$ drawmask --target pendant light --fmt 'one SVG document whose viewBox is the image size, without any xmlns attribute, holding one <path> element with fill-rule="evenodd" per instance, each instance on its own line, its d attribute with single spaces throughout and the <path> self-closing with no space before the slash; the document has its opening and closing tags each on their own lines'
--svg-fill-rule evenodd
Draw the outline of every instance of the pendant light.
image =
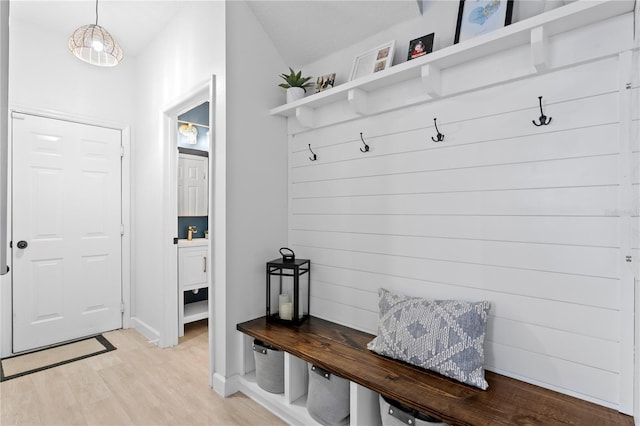
<svg viewBox="0 0 640 426">
<path fill-rule="evenodd" d="M 110 67 L 116 65 L 121 61 L 123 56 L 122 49 L 105 28 L 98 25 L 98 0 L 96 0 L 96 23 L 83 26 L 75 30 L 71 36 L 68 45 L 71 52 L 78 58 L 93 65 Z"/>
</svg>

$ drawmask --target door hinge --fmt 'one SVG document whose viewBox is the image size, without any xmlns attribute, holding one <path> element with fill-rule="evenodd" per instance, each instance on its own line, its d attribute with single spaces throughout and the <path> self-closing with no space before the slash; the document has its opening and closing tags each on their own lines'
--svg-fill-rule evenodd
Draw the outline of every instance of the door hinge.
<svg viewBox="0 0 640 426">
<path fill-rule="evenodd" d="M 122 235 L 124 235 L 125 231 L 125 229 L 124 224 L 121 224 L 120 229 L 121 236 Z"/>
<path fill-rule="evenodd" d="M 124 157 L 125 151 L 123 146 L 121 146 L 121 152 L 120 154 L 121 158 Z"/>
<path fill-rule="evenodd" d="M 125 306 L 124 302 L 121 302 L 121 313 L 124 313 L 125 311 Z"/>
</svg>

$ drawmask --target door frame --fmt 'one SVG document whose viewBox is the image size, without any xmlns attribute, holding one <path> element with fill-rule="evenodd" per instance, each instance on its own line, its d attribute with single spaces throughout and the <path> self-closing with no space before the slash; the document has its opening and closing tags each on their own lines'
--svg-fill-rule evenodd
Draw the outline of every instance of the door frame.
<svg viewBox="0 0 640 426">
<path fill-rule="evenodd" d="M 168 196 L 163 208 L 163 274 L 164 280 L 162 285 L 163 317 L 158 343 L 160 347 L 170 347 L 178 344 L 178 293 L 177 289 L 178 277 L 177 265 L 178 259 L 177 244 L 173 244 L 173 240 L 178 234 L 177 224 L 178 202 L 178 179 L 177 120 L 179 115 L 205 102 L 209 102 L 210 106 L 209 120 L 210 128 L 215 129 L 215 75 L 209 79 L 179 97 L 162 109 L 162 139 L 164 147 L 164 180 L 163 185 Z M 210 234 L 208 245 L 210 259 L 214 257 L 212 242 L 216 236 L 214 228 L 213 199 L 212 194 L 214 171 L 214 129 L 209 134 L 209 180 L 208 227 Z M 214 311 L 215 289 L 212 285 L 212 278 L 213 274 L 209 274 L 208 283 L 209 315 L 209 347 L 210 363 L 209 370 L 212 371 L 213 359 L 213 337 Z M 210 265 L 216 263 L 210 260 Z"/>
<path fill-rule="evenodd" d="M 131 137 L 131 126 L 128 124 L 65 113 L 58 111 L 18 105 L 11 105 L 9 109 L 8 125 L 9 129 L 8 135 L 12 135 L 12 116 L 14 112 L 46 118 L 73 122 L 86 125 L 110 128 L 121 132 L 121 142 L 123 149 L 123 154 L 121 168 L 121 220 L 124 227 L 124 234 L 121 240 L 121 295 L 124 306 L 124 311 L 122 315 L 122 329 L 130 328 L 131 306 L 131 211 L 132 207 L 130 199 L 131 194 L 130 175 L 131 153 L 130 147 Z M 12 297 L 13 273 L 11 269 L 4 278 L 8 277 L 0 290 L 0 357 L 4 358 L 13 354 L 12 349 L 13 331 L 12 314 Z M 10 139 L 8 156 L 9 162 L 7 171 L 8 177 L 7 210 L 9 234 L 12 241 L 12 195 L 13 167 L 12 136 Z"/>
</svg>

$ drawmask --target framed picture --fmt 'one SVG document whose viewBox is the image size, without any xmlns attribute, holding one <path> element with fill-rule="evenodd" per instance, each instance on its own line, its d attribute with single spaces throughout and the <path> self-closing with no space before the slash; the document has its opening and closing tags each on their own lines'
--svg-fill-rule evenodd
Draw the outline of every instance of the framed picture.
<svg viewBox="0 0 640 426">
<path fill-rule="evenodd" d="M 394 53 L 395 41 L 391 41 L 386 43 L 359 55 L 355 58 L 349 78 L 349 81 L 387 69 L 390 67 L 392 62 Z"/>
<path fill-rule="evenodd" d="M 417 58 L 432 52 L 434 40 L 434 33 L 426 35 L 410 41 L 409 46 L 407 60 L 409 60 Z"/>
<path fill-rule="evenodd" d="M 328 74 L 323 76 L 319 76 L 317 79 L 316 84 L 316 93 L 332 88 L 334 86 L 335 78 L 335 73 L 331 73 L 333 74 Z"/>
<path fill-rule="evenodd" d="M 511 23 L 513 7 L 513 0 L 478 0 L 470 1 L 460 0 L 454 44 L 508 25 Z"/>
</svg>

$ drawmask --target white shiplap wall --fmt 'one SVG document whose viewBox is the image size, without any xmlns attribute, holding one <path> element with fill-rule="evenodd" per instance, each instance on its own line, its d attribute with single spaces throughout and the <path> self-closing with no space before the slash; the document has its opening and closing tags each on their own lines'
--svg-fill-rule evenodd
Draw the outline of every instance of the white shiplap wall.
<svg viewBox="0 0 640 426">
<path fill-rule="evenodd" d="M 486 368 L 618 409 L 631 402 L 624 392 L 633 392 L 620 376 L 633 373 L 632 314 L 628 323 L 629 303 L 620 297 L 629 292 L 629 283 L 621 279 L 622 252 L 621 243 L 621 165 L 631 156 L 635 198 L 625 201 L 638 220 L 638 105 L 634 105 L 632 152 L 621 152 L 622 107 L 621 58 L 615 53 L 560 67 L 545 74 L 526 76 L 435 101 L 290 135 L 290 242 L 298 256 L 313 260 L 311 314 L 375 333 L 378 314 L 377 289 L 383 287 L 403 293 L 441 299 L 489 300 L 492 304 L 486 340 Z M 500 68 L 501 62 L 485 58 L 480 65 L 461 66 L 451 74 L 474 80 L 474 72 Z M 550 126 L 535 127 L 530 121 L 539 117 L 538 98 L 543 95 L 545 114 L 554 118 Z M 570 35 L 564 44 L 556 42 L 557 51 L 566 52 L 569 45 L 582 52 Z M 446 140 L 434 144 L 434 116 Z M 371 150 L 361 153 L 360 131 Z M 636 80 L 631 98 L 637 102 L 639 88 Z M 319 160 L 310 162 L 309 143 Z M 637 228 L 631 246 L 638 252 Z M 622 19 L 626 32 L 631 19 Z"/>
</svg>

